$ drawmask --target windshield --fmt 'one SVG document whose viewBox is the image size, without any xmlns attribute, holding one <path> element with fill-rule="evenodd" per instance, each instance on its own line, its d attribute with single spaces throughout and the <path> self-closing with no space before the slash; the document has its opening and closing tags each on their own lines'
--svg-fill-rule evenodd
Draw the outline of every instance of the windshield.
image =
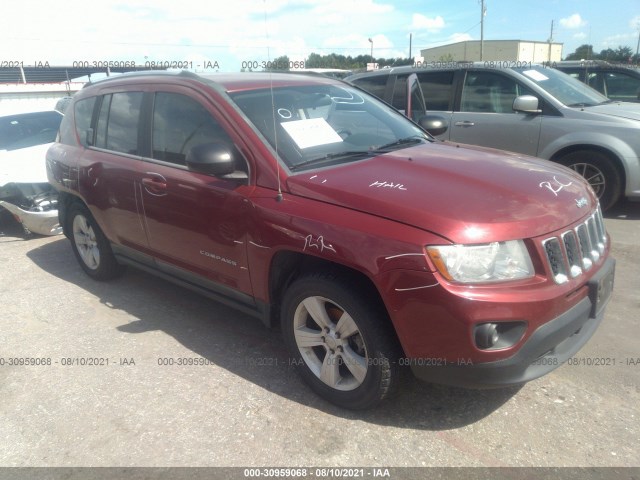
<svg viewBox="0 0 640 480">
<path fill-rule="evenodd" d="M 0 150 L 14 150 L 52 142 L 55 140 L 62 117 L 60 113 L 53 111 L 46 111 L 12 115 L 0 117 Z"/>
<path fill-rule="evenodd" d="M 319 84 L 276 88 L 272 92 L 268 89 L 231 93 L 231 98 L 264 136 L 290 168 L 294 170 L 321 165 L 342 163 L 358 160 L 368 156 L 399 149 L 418 143 L 429 141 L 430 137 L 419 128 L 393 109 L 367 94 L 347 85 L 323 85 Z"/>
<path fill-rule="evenodd" d="M 609 101 L 609 99 L 590 87 L 566 74 L 554 69 L 537 66 L 532 68 L 522 68 L 514 69 L 525 76 L 565 105 L 572 107 L 581 107 L 598 105 Z"/>
</svg>

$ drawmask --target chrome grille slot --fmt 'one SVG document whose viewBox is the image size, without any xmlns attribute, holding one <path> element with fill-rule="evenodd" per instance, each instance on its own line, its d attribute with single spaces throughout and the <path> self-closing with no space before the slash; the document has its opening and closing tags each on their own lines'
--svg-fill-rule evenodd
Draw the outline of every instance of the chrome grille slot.
<svg viewBox="0 0 640 480">
<path fill-rule="evenodd" d="M 599 239 L 597 234 L 594 216 L 592 216 L 586 221 L 587 229 L 588 229 L 591 246 L 591 250 L 590 254 L 593 261 L 596 262 L 600 257 Z M 604 245 L 601 251 L 604 252 Z"/>
<path fill-rule="evenodd" d="M 590 257 L 591 247 L 589 238 L 588 231 L 586 224 L 581 224 L 576 228 L 576 232 L 578 237 L 580 247 L 583 266 L 584 270 L 589 270 L 593 263 Z"/>
<path fill-rule="evenodd" d="M 583 273 L 580 250 L 576 236 L 574 231 L 567 231 L 562 234 L 562 237 L 569 266 L 569 273 L 573 279 Z"/>
<path fill-rule="evenodd" d="M 567 269 L 565 262 L 565 257 L 562 250 L 560 242 L 556 236 L 543 241 L 543 244 L 550 267 L 555 281 L 560 284 L 568 282 Z"/>
<path fill-rule="evenodd" d="M 598 206 L 597 210 L 584 222 L 574 228 L 561 233 L 559 237 L 551 237 L 542 241 L 542 245 L 545 251 L 547 262 L 555 282 L 559 284 L 567 282 L 569 278 L 575 278 L 590 270 L 594 263 L 598 261 L 605 251 L 606 247 L 606 233 L 600 207 Z"/>
</svg>

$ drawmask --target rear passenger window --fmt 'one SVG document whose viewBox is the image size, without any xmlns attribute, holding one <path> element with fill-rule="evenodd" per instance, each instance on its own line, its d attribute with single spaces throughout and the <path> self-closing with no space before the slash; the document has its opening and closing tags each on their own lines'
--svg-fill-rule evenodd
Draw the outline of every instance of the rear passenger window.
<svg viewBox="0 0 640 480">
<path fill-rule="evenodd" d="M 97 129 L 95 146 L 118 152 L 136 155 L 138 154 L 138 136 L 141 105 L 143 96 L 143 92 L 128 92 L 104 95 L 96 128 Z"/>
<path fill-rule="evenodd" d="M 454 71 L 438 71 L 436 72 L 416 72 L 424 96 L 427 112 L 432 111 L 445 111 L 453 109 L 450 106 L 453 87 Z M 406 105 L 406 82 L 408 75 L 398 75 L 394 88 L 392 104 L 395 108 L 403 112 Z"/>
<path fill-rule="evenodd" d="M 438 72 L 418 72 L 417 74 L 425 99 L 427 111 L 433 110 L 442 111 L 452 110 L 452 104 L 451 106 L 454 72 L 452 71 L 442 71 Z"/>
<path fill-rule="evenodd" d="M 196 101 L 184 95 L 168 93 L 157 93 L 154 102 L 152 143 L 153 147 L 153 158 L 186 166 L 186 156 L 189 150 L 195 146 L 207 143 L 223 143 L 233 149 L 233 142 L 219 124 L 203 106 Z"/>
</svg>

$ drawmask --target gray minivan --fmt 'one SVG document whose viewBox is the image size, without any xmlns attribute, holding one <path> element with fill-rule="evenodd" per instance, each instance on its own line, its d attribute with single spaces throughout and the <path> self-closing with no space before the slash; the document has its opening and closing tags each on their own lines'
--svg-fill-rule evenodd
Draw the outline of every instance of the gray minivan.
<svg viewBox="0 0 640 480">
<path fill-rule="evenodd" d="M 557 70 L 525 62 L 511 67 L 512 62 L 442 63 L 434 62 L 423 65 L 399 67 L 352 75 L 345 80 L 374 94 L 401 110 L 406 110 L 411 97 L 407 93 L 407 79 L 415 73 L 425 97 L 429 122 L 418 121 L 440 139 L 507 150 L 552 160 L 574 169 L 587 179 L 598 196 L 604 210 L 624 196 L 640 200 L 640 108 L 638 104 L 612 101 L 579 81 Z"/>
</svg>

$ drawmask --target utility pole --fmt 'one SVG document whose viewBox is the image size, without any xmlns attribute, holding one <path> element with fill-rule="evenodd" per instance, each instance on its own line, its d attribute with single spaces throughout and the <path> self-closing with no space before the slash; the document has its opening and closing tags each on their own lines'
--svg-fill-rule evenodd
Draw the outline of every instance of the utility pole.
<svg viewBox="0 0 640 480">
<path fill-rule="evenodd" d="M 480 52 L 480 61 L 483 61 L 483 54 L 484 32 L 484 18 L 486 14 L 485 0 L 480 0 L 481 4 L 481 31 Z"/>
<path fill-rule="evenodd" d="M 549 45 L 548 60 L 550 66 L 551 64 L 551 53 L 553 40 L 554 20 L 552 20 L 551 25 L 551 31 L 550 36 L 548 41 Z"/>
<path fill-rule="evenodd" d="M 638 29 L 638 39 L 636 51 L 636 63 L 640 63 L 640 55 L 639 57 L 640 49 L 640 20 L 639 18 L 636 25 Z"/>
<path fill-rule="evenodd" d="M 407 58 L 411 59 L 412 57 L 412 33 L 410 33 L 409 44 L 409 57 Z"/>
</svg>

